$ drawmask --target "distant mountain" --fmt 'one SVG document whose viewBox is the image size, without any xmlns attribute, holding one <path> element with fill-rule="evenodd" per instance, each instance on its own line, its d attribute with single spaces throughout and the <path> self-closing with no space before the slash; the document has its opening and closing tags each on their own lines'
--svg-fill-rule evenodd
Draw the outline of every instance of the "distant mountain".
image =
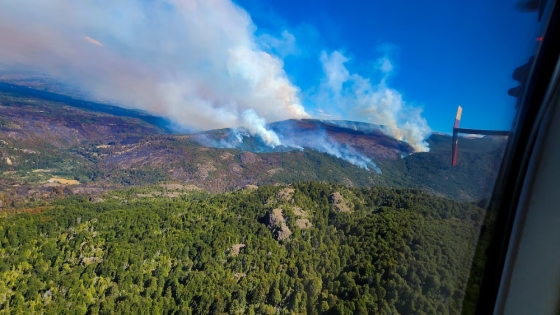
<svg viewBox="0 0 560 315">
<path fill-rule="evenodd" d="M 221 148 L 237 148 L 257 153 L 268 152 L 283 152 L 293 150 L 298 147 L 314 149 L 322 152 L 320 142 L 329 142 L 333 146 L 353 149 L 357 153 L 362 154 L 371 159 L 397 159 L 413 153 L 413 149 L 405 142 L 399 141 L 382 133 L 382 126 L 348 121 L 341 121 L 306 119 L 302 120 L 289 120 L 272 123 L 267 126 L 276 132 L 285 145 L 273 148 L 268 146 L 257 137 L 251 136 L 243 130 L 229 129 L 214 130 L 200 133 L 194 137 L 204 145 Z"/>
<path fill-rule="evenodd" d="M 65 84 L 49 75 L 32 71 L 9 71 L 3 70 L 0 64 L 0 82 L 32 89 L 40 91 L 49 92 L 81 99 L 93 98 L 83 91 L 76 87 L 74 87 L 69 84 Z"/>
<path fill-rule="evenodd" d="M 507 142 L 504 137 L 466 138 L 459 138 L 458 166 L 451 167 L 451 150 L 452 140 L 450 136 L 444 135 L 431 135 L 428 140 L 431 150 L 425 153 L 416 153 L 397 161 L 379 161 L 379 165 L 384 171 L 383 175 L 392 186 L 397 187 L 402 186 L 420 188 L 440 196 L 444 196 L 459 200 L 470 200 L 481 199 L 489 196 L 493 187 Z"/>
<path fill-rule="evenodd" d="M 70 95 L 54 93 L 49 91 L 49 89 L 41 90 L 20 84 L 4 83 L 0 81 L 0 95 L 7 105 L 10 105 L 12 101 L 17 101 L 21 104 L 26 104 L 39 106 L 44 105 L 52 105 L 53 103 L 83 110 L 90 112 L 103 113 L 119 117 L 124 117 L 137 118 L 155 126 L 159 129 L 163 129 L 167 132 L 172 131 L 168 126 L 168 122 L 163 118 L 154 116 L 142 111 L 138 110 L 127 109 L 122 107 L 84 100 Z M 63 113 L 67 116 L 69 113 Z"/>
<path fill-rule="evenodd" d="M 409 145 L 385 135 L 381 126 L 349 121 L 291 120 L 273 123 L 269 125 L 287 145 L 272 148 L 264 145 L 261 140 L 240 129 L 223 129 L 185 135 L 170 133 L 165 120 L 145 113 L 81 100 L 48 92 L 0 83 L 0 189 L 13 200 L 26 200 L 76 192 L 91 192 L 125 186 L 170 182 L 194 185 L 212 192 L 222 192 L 250 185 L 284 184 L 300 181 L 326 181 L 352 186 L 383 186 L 420 188 L 433 194 L 460 200 L 478 200 L 489 195 L 506 144 L 503 138 L 460 139 L 459 165 L 451 168 L 451 136 L 435 134 L 428 139 L 431 151 L 426 153 L 414 153 Z M 79 181 L 79 185 L 73 186 L 56 184 L 62 179 Z"/>
</svg>

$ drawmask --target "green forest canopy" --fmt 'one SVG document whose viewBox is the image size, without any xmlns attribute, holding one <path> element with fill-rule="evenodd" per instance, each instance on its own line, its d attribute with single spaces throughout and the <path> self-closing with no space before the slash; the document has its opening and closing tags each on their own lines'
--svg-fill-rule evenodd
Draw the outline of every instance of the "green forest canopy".
<svg viewBox="0 0 560 315">
<path fill-rule="evenodd" d="M 54 202 L 48 210 L 34 214 L 26 213 L 6 215 L 0 219 L 0 314 L 64 313 L 81 314 L 307 314 L 459 314 L 479 227 L 483 219 L 483 210 L 472 203 L 460 203 L 411 189 L 367 188 L 362 189 L 315 182 L 265 187 L 212 195 L 201 192 L 167 192 L 161 187 L 152 188 L 152 192 L 136 189 L 112 192 L 93 202 L 84 197 L 71 197 Z M 292 233 L 280 241 L 279 228 L 270 223 L 274 209 L 282 209 L 283 217 L 277 221 Z"/>
</svg>

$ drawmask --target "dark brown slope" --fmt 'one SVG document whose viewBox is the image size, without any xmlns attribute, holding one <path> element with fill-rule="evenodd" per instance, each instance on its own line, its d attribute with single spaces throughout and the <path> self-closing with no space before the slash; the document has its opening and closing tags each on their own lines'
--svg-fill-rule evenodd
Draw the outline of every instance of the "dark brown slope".
<svg viewBox="0 0 560 315">
<path fill-rule="evenodd" d="M 193 135 L 170 134 L 154 122 L 162 121 L 155 117 L 111 106 L 106 107 L 51 94 L 13 92 L 0 90 L 0 200 L 10 195 L 41 198 L 44 189 L 53 194 L 91 192 L 102 189 L 134 185 L 138 186 L 162 182 L 172 182 L 197 186 L 213 192 L 220 192 L 240 188 L 248 184 L 263 185 L 301 181 L 330 181 L 352 186 L 382 185 L 400 187 L 419 187 L 431 193 L 462 200 L 482 199 L 489 191 L 506 142 L 492 139 L 462 139 L 460 145 L 460 167 L 450 168 L 450 136 L 433 135 L 430 139 L 431 152 L 409 155 L 412 151 L 409 145 L 384 135 L 377 126 L 353 122 L 306 120 L 277 122 L 269 125 L 282 136 L 299 140 L 303 147 L 313 147 L 313 141 L 324 139 L 370 158 L 382 169 L 383 175 L 362 169 L 334 156 L 310 149 L 298 150 L 286 147 L 271 148 L 264 146 L 258 138 L 248 136 L 234 148 L 219 147 L 216 140 L 231 141 L 232 133 L 230 129 L 215 130 Z M 80 181 L 78 186 L 63 186 L 47 181 L 55 177 Z M 206 145 L 201 139 L 210 140 Z"/>
</svg>

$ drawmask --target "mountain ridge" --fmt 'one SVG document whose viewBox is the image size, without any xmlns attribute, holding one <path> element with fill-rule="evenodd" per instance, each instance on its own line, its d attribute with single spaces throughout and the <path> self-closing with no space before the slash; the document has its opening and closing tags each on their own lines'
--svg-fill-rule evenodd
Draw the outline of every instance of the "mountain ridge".
<svg viewBox="0 0 560 315">
<path fill-rule="evenodd" d="M 124 115 L 128 110 L 119 110 L 120 116 L 93 108 L 75 107 L 74 99 L 45 97 L 41 94 L 30 95 L 3 90 L 0 83 L 0 170 L 0 185 L 6 195 L 14 194 L 14 200 L 28 200 L 46 194 L 56 195 L 55 186 L 58 178 L 79 181 L 79 186 L 62 185 L 58 189 L 63 192 L 111 189 L 118 187 L 145 185 L 161 182 L 173 182 L 194 185 L 212 192 L 222 192 L 241 188 L 247 185 L 287 184 L 304 180 L 328 181 L 357 187 L 370 186 L 414 187 L 423 189 L 433 194 L 461 200 L 474 200 L 484 198 L 490 192 L 505 142 L 490 138 L 460 140 L 459 167 L 450 167 L 451 137 L 433 134 L 428 140 L 432 152 L 414 153 L 407 144 L 384 135 L 380 126 L 344 121 L 300 120 L 282 121 L 269 124 L 270 128 L 292 142 L 292 147 L 266 148 L 260 139 L 244 134 L 242 147 L 211 145 L 202 141 L 200 137 L 216 141 L 231 137 L 233 129 L 214 130 L 191 134 L 173 134 L 157 125 L 162 120 Z M 364 168 L 341 157 L 345 154 L 370 168 Z M 373 166 L 380 168 L 378 174 Z M 318 145 L 316 139 L 323 141 Z"/>
</svg>

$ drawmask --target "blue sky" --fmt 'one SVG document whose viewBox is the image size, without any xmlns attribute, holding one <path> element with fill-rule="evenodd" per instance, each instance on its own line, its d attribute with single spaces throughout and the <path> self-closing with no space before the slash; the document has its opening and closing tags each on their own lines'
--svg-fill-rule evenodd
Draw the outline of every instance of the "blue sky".
<svg viewBox="0 0 560 315">
<path fill-rule="evenodd" d="M 536 13 L 522 13 L 516 10 L 514 1 L 433 1 L 427 2 L 398 0 L 390 1 L 369 1 L 347 0 L 343 1 L 293 0 L 235 0 L 237 4 L 248 12 L 257 28 L 256 34 L 271 34 L 280 38 L 284 30 L 294 35 L 298 50 L 283 56 L 286 71 L 291 81 L 301 89 L 303 94 L 320 84 L 323 74 L 319 57 L 322 51 L 342 51 L 350 60 L 346 65 L 350 72 L 355 72 L 365 77 L 375 76 L 375 61 L 387 52 L 386 46 L 391 48 L 388 54 L 396 70 L 389 79 L 390 86 L 400 92 L 406 102 L 424 108 L 424 115 L 433 131 L 450 132 L 457 106 L 464 106 L 462 127 L 486 129 L 509 129 L 515 113 L 514 108 L 515 99 L 507 95 L 507 89 L 518 85 L 511 77 L 513 70 L 527 61 L 536 49 L 536 39 L 542 26 L 538 24 Z M 319 106 L 302 97 L 304 104 L 308 110 Z"/>
<path fill-rule="evenodd" d="M 0 11 L 0 67 L 10 70 L 33 69 L 87 91 L 96 98 L 131 108 L 141 109 L 168 119 L 185 130 L 204 130 L 242 126 L 272 146 L 281 145 L 280 139 L 265 124 L 288 119 L 314 118 L 347 119 L 382 124 L 387 135 L 408 142 L 417 151 L 428 151 L 426 140 L 431 131 L 450 132 L 458 104 L 464 106 L 462 127 L 488 129 L 508 129 L 514 115 L 515 100 L 506 91 L 518 84 L 510 78 L 515 68 L 525 63 L 536 49 L 539 30 L 536 13 L 522 13 L 516 10 L 516 0 L 431 1 L 283 0 L 174 0 L 117 1 L 19 0 L 6 3 Z"/>
</svg>

